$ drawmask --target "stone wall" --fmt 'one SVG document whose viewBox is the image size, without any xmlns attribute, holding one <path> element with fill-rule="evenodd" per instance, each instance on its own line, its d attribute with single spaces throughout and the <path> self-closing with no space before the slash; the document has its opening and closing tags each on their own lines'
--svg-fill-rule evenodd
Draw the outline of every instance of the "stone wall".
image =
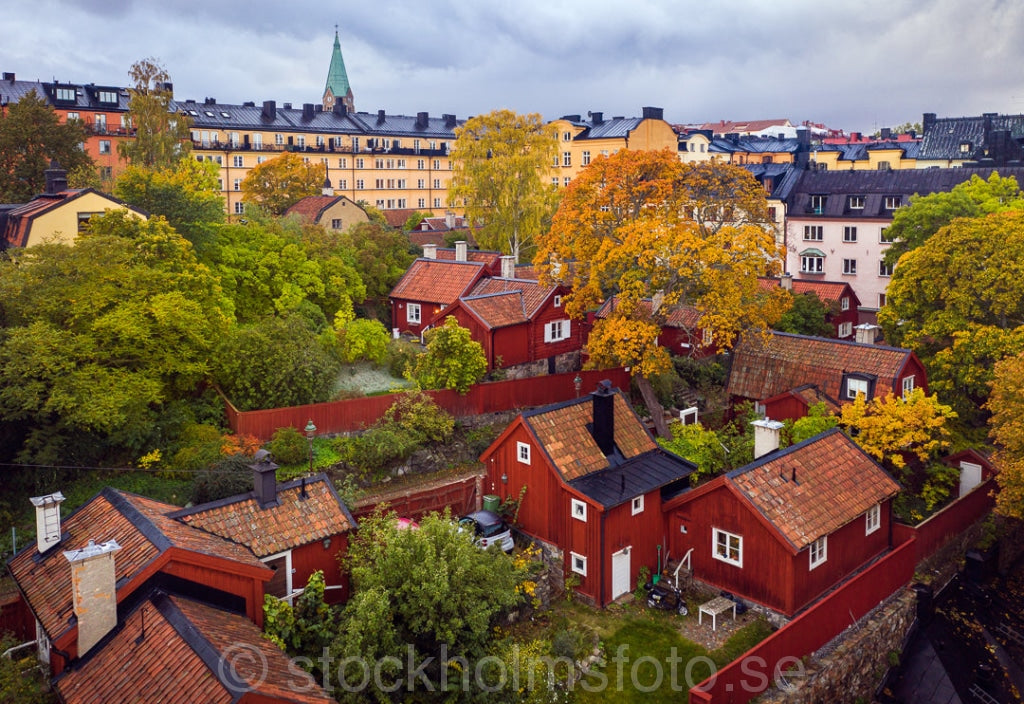
<svg viewBox="0 0 1024 704">
<path fill-rule="evenodd" d="M 806 676 L 788 678 L 791 686 L 788 690 L 770 690 L 756 700 L 759 704 L 838 704 L 873 701 L 875 689 L 902 649 L 916 614 L 916 595 L 911 589 L 905 589 L 895 594 L 806 661 Z"/>
</svg>

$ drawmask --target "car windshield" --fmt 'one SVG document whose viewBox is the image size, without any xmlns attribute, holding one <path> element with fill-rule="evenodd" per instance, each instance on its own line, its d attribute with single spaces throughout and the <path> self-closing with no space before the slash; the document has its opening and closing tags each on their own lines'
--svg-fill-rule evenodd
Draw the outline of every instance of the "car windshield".
<svg viewBox="0 0 1024 704">
<path fill-rule="evenodd" d="M 477 531 L 484 537 L 491 537 L 507 530 L 503 522 L 499 522 L 488 524 L 477 524 Z"/>
</svg>

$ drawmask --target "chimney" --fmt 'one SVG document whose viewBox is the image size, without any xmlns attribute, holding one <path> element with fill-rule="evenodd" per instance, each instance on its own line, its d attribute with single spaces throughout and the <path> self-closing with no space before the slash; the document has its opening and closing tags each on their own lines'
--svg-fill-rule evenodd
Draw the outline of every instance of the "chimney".
<svg viewBox="0 0 1024 704">
<path fill-rule="evenodd" d="M 262 115 L 264 119 L 272 121 L 276 119 L 276 101 L 271 100 L 263 102 Z"/>
<path fill-rule="evenodd" d="M 875 344 L 877 336 L 877 332 L 881 327 L 869 323 L 865 323 L 855 326 L 855 340 L 857 343 L 868 344 Z"/>
<path fill-rule="evenodd" d="M 45 183 L 45 194 L 52 195 L 67 190 L 68 185 L 66 171 L 60 167 L 59 163 L 55 160 L 51 160 L 49 168 L 44 171 Z"/>
<path fill-rule="evenodd" d="M 455 260 L 459 262 L 464 262 L 468 261 L 467 255 L 468 251 L 468 245 L 465 240 L 455 241 Z"/>
<path fill-rule="evenodd" d="M 891 128 L 885 127 L 886 128 L 881 128 L 880 132 L 880 136 L 882 140 L 889 140 L 892 135 Z"/>
<path fill-rule="evenodd" d="M 117 608 L 114 553 L 121 548 L 114 539 L 98 545 L 91 539 L 86 547 L 62 553 L 71 565 L 73 598 L 73 610 L 77 620 L 77 656 L 81 658 L 117 625 Z"/>
<path fill-rule="evenodd" d="M 593 125 L 599 125 L 603 123 L 603 112 L 590 112 L 589 115 L 591 118 Z"/>
<path fill-rule="evenodd" d="M 780 286 L 785 290 L 792 292 L 793 288 L 793 276 L 788 272 L 784 272 L 780 278 Z"/>
<path fill-rule="evenodd" d="M 3 72 L 3 80 L 7 81 L 12 83 L 15 82 L 15 72 Z"/>
<path fill-rule="evenodd" d="M 445 129 L 453 129 L 456 125 L 457 120 L 455 114 L 443 114 L 442 117 L 444 119 Z"/>
<path fill-rule="evenodd" d="M 342 102 L 336 102 L 333 107 L 333 111 L 335 115 L 343 116 L 347 115 L 347 106 Z"/>
<path fill-rule="evenodd" d="M 606 457 L 612 454 L 615 448 L 614 431 L 614 394 L 612 390 L 610 379 L 599 382 L 595 391 L 591 393 L 592 399 L 592 434 L 602 452 Z"/>
<path fill-rule="evenodd" d="M 923 113 L 922 124 L 922 134 L 926 135 L 935 124 L 936 120 L 936 113 Z"/>
<path fill-rule="evenodd" d="M 313 119 L 315 111 L 314 110 L 314 105 L 311 103 L 304 103 L 302 110 L 302 120 L 309 121 Z"/>
<path fill-rule="evenodd" d="M 445 216 L 445 225 L 447 229 L 451 230 L 455 229 L 456 225 L 456 217 L 454 212 L 450 211 L 446 211 Z"/>
<path fill-rule="evenodd" d="M 204 105 L 216 105 L 216 99 L 211 97 L 206 97 L 204 100 Z"/>
<path fill-rule="evenodd" d="M 646 119 L 663 120 L 663 108 L 657 107 L 642 107 L 642 117 Z"/>
<path fill-rule="evenodd" d="M 784 425 L 783 423 L 766 418 L 751 422 L 754 427 L 754 459 L 759 458 L 769 453 L 779 449 L 780 441 L 780 432 Z"/>
<path fill-rule="evenodd" d="M 381 125 L 385 123 L 386 117 L 385 110 L 379 109 L 377 115 L 377 125 Z"/>
<path fill-rule="evenodd" d="M 52 494 L 38 497 L 34 497 L 30 499 L 36 510 L 37 546 L 38 551 L 41 555 L 61 541 L 60 503 L 64 501 L 64 497 L 60 491 Z"/>
<path fill-rule="evenodd" d="M 286 103 L 283 103 L 282 108 L 285 110 L 291 110 L 292 108 L 292 103 L 288 102 L 284 102 Z"/>
<path fill-rule="evenodd" d="M 421 129 L 425 129 L 429 124 L 429 112 L 418 112 L 416 120 L 415 127 Z"/>
<path fill-rule="evenodd" d="M 515 257 L 511 255 L 503 255 L 501 258 L 501 278 L 514 279 L 515 277 L 515 268 L 516 264 Z"/>
<path fill-rule="evenodd" d="M 437 259 L 436 249 L 437 251 L 437 245 L 433 243 L 426 243 L 422 245 L 423 253 L 423 258 L 430 259 Z"/>
<path fill-rule="evenodd" d="M 270 453 L 265 450 L 259 450 L 253 455 L 254 463 L 249 466 L 253 469 L 256 500 L 260 508 L 265 508 L 278 504 L 277 495 L 276 473 L 277 465 L 270 460 Z"/>
</svg>

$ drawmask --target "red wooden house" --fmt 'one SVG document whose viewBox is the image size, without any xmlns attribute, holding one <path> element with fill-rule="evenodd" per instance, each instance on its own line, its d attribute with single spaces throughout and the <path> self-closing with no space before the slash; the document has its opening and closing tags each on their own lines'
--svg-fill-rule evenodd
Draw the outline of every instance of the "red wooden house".
<svg viewBox="0 0 1024 704">
<path fill-rule="evenodd" d="M 485 266 L 478 262 L 440 260 L 420 258 L 412 263 L 407 271 L 392 290 L 389 296 L 392 310 L 392 330 L 419 336 L 425 329 L 431 320 L 443 310 L 454 303 L 486 274 Z"/>
<path fill-rule="evenodd" d="M 805 384 L 776 395 L 764 401 L 764 417 L 779 420 L 794 420 L 806 416 L 812 406 L 823 404 L 830 415 L 840 412 L 841 403 L 824 393 L 815 384 Z"/>
<path fill-rule="evenodd" d="M 602 606 L 634 589 L 641 566 L 654 570 L 666 541 L 662 502 L 688 487 L 693 464 L 659 447 L 620 393 L 611 389 L 609 382 L 602 382 L 596 391 L 584 397 L 526 412 L 517 417 L 480 457 L 487 467 L 486 481 L 490 491 L 503 499 L 522 499 L 518 513 L 519 529 L 563 556 L 566 572 L 579 578 L 578 593 Z"/>
<path fill-rule="evenodd" d="M 839 339 L 853 339 L 855 327 L 858 323 L 860 301 L 853 289 L 848 283 L 840 281 L 817 281 L 797 279 L 790 277 L 775 278 L 771 277 L 760 277 L 759 282 L 761 289 L 768 291 L 780 287 L 787 288 L 795 295 L 813 294 L 831 309 L 825 316 L 826 321 L 833 326 L 835 337 Z"/>
<path fill-rule="evenodd" d="M 751 400 L 763 408 L 767 400 L 809 384 L 816 386 L 819 392 L 841 403 L 851 402 L 861 392 L 869 399 L 889 393 L 906 396 L 915 388 L 923 388 L 927 394 L 927 382 L 925 368 L 911 350 L 871 344 L 775 332 L 769 332 L 766 336 L 746 335 L 734 350 L 726 389 L 734 401 Z"/>
<path fill-rule="evenodd" d="M 432 326 L 441 325 L 445 317 L 454 316 L 461 326 L 470 330 L 473 339 L 482 345 L 488 364 L 488 370 L 547 360 L 550 374 L 567 365 L 557 363 L 567 355 L 579 352 L 583 344 L 582 326 L 570 319 L 562 306 L 562 299 L 569 289 L 560 285 L 543 286 L 536 281 L 514 278 L 515 270 L 508 270 L 509 277 L 481 278 L 470 291 L 430 322 Z M 577 368 L 574 358 L 568 368 Z"/>
<path fill-rule="evenodd" d="M 662 311 L 664 319 L 661 323 L 661 332 L 658 337 L 658 345 L 666 349 L 673 355 L 700 358 L 716 355 L 718 351 L 711 330 L 700 326 L 701 313 L 694 306 L 679 304 Z M 619 303 L 618 296 L 613 296 L 604 302 L 595 314 L 595 319 L 608 318 Z M 652 305 L 650 298 L 640 301 L 639 314 L 650 318 Z"/>
<path fill-rule="evenodd" d="M 668 521 L 670 555 L 690 565 L 695 578 L 791 617 L 840 582 L 890 548 L 891 502 L 900 487 L 881 467 L 838 429 L 833 429 L 784 450 L 769 451 L 749 465 L 720 476 L 667 502 L 664 507 Z M 760 421 L 756 432 L 774 434 L 776 447 L 781 422 Z"/>
</svg>

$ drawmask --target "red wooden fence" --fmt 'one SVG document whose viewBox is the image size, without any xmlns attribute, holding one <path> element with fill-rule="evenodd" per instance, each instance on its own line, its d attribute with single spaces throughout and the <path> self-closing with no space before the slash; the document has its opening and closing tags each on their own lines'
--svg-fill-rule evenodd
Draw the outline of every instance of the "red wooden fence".
<svg viewBox="0 0 1024 704">
<path fill-rule="evenodd" d="M 234 433 L 250 435 L 262 441 L 269 440 L 278 428 L 290 426 L 302 430 L 311 419 L 321 434 L 348 432 L 367 428 L 379 419 L 398 398 L 397 393 L 378 396 L 284 408 L 253 411 L 239 411 L 226 400 L 228 425 Z M 576 396 L 575 373 L 569 373 L 487 383 L 475 385 L 465 396 L 449 390 L 426 391 L 440 406 L 455 417 L 464 417 L 502 411 L 540 406 L 571 399 Z M 582 394 L 591 392 L 601 380 L 610 379 L 613 385 L 624 390 L 629 388 L 630 374 L 621 368 L 605 370 L 580 372 Z"/>
<path fill-rule="evenodd" d="M 970 492 L 916 526 L 908 527 L 916 538 L 916 562 L 920 562 L 933 554 L 952 538 L 960 534 L 978 520 L 989 513 L 995 505 L 994 492 L 996 488 L 995 478 L 990 478 L 976 487 Z M 896 528 L 902 528 L 897 524 Z"/>
<path fill-rule="evenodd" d="M 475 511 L 479 500 L 478 489 L 480 475 L 474 475 L 445 484 L 426 488 L 411 487 L 408 492 L 391 494 L 384 497 L 372 497 L 366 501 L 359 503 L 353 510 L 353 515 L 357 521 L 370 514 L 380 505 L 386 504 L 388 509 L 394 511 L 400 516 L 418 519 L 430 512 L 442 512 L 446 507 L 451 509 L 454 517 Z"/>
<path fill-rule="evenodd" d="M 689 690 L 689 704 L 745 704 L 776 683 L 779 675 L 792 666 L 799 667 L 801 657 L 820 648 L 896 591 L 910 583 L 915 569 L 915 539 L 911 536 L 882 559 L 838 588 L 815 605 L 717 673 Z"/>
</svg>

